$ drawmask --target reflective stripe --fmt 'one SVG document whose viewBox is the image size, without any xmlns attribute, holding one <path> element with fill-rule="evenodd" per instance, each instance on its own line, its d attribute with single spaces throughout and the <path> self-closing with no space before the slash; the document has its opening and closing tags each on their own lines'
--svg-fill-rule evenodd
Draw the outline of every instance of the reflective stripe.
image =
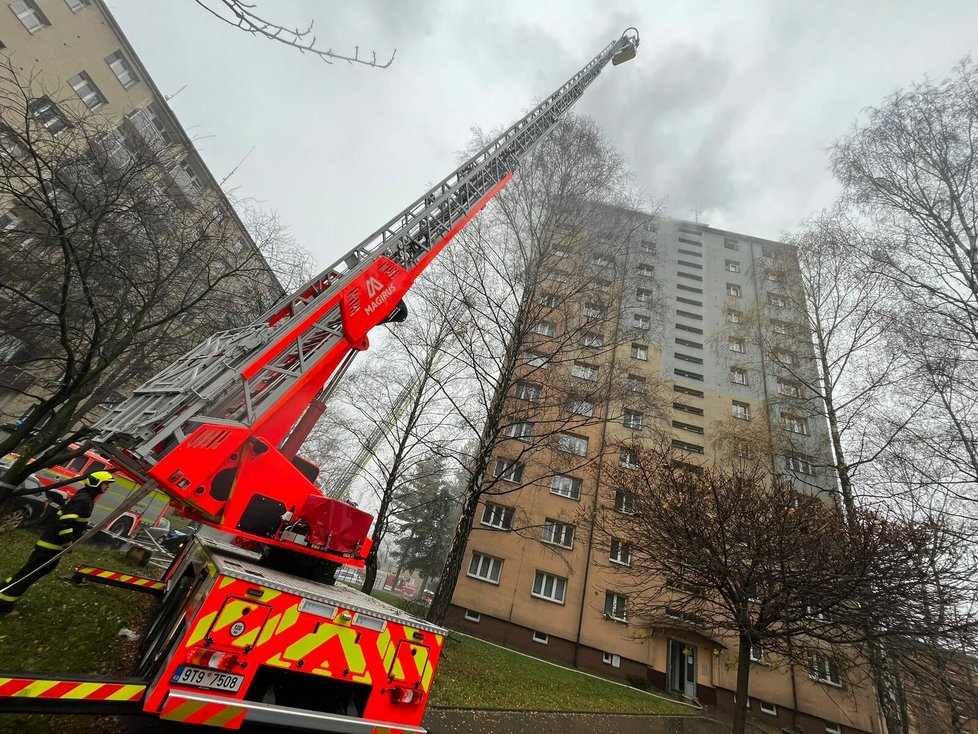
<svg viewBox="0 0 978 734">
<path fill-rule="evenodd" d="M 75 516 L 76 521 L 79 522 L 84 523 L 88 523 L 91 519 L 91 517 L 79 517 Z M 65 517 L 69 517 L 71 516 L 67 516 Z"/>
<path fill-rule="evenodd" d="M 35 545 L 41 548 L 53 550 L 61 550 L 63 546 L 44 541 L 42 540 L 38 540 Z"/>
<path fill-rule="evenodd" d="M 76 514 L 67 514 L 61 515 L 59 512 L 59 516 L 64 520 L 73 519 L 78 519 L 79 516 Z"/>
<path fill-rule="evenodd" d="M 0 594 L 0 601 L 9 602 L 14 602 L 16 601 L 21 597 L 17 596 L 13 596 L 1 593 Z"/>
<path fill-rule="evenodd" d="M 67 528 L 59 531 L 59 535 L 69 535 L 73 533 L 75 531 L 71 528 Z"/>
</svg>

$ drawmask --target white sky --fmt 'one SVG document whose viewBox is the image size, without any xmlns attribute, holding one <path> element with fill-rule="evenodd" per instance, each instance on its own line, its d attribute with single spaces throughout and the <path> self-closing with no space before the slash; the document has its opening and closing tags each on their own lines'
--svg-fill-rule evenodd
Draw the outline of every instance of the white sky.
<svg viewBox="0 0 978 734">
<path fill-rule="evenodd" d="M 108 0 L 109 6 L 161 90 L 170 95 L 185 86 L 170 103 L 216 177 L 223 178 L 254 148 L 230 182 L 237 196 L 253 197 L 275 211 L 325 267 L 454 168 L 457 152 L 467 146 L 472 126 L 492 128 L 515 121 L 535 100 L 547 95 L 628 26 L 637 26 L 643 40 L 635 61 L 604 71 L 575 109 L 594 118 L 630 162 L 638 189 L 650 199 L 666 199 L 668 214 L 692 219 L 694 206 L 703 210 L 701 222 L 770 239 L 832 201 L 836 190 L 827 166 L 829 145 L 849 129 L 861 109 L 926 76 L 941 78 L 978 43 L 978 3 L 973 0 L 830 0 L 820 3 L 750 0 L 554 0 L 501 0 L 493 3 L 320 0 L 252 0 L 269 19 L 303 27 L 314 17 L 321 44 L 349 53 L 356 44 L 385 58 L 396 47 L 396 62 L 387 71 L 338 64 L 332 65 L 222 25 L 190 0 Z"/>
</svg>

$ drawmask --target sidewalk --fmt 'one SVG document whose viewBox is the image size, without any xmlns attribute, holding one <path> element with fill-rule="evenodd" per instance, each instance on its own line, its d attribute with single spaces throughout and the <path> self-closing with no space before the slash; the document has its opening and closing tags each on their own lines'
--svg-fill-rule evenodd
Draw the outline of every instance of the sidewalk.
<svg viewBox="0 0 978 734">
<path fill-rule="evenodd" d="M 535 734 L 724 734 L 729 731 L 729 725 L 699 716 L 666 716 L 618 714 L 447 709 L 429 707 L 422 722 L 431 734 L 524 734 L 528 732 Z"/>
</svg>

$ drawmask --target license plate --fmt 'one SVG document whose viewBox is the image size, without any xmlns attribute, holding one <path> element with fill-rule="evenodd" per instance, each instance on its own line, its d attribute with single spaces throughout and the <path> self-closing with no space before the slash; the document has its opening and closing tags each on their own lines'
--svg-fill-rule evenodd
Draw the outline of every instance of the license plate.
<svg viewBox="0 0 978 734">
<path fill-rule="evenodd" d="M 214 689 L 229 692 L 237 692 L 240 688 L 245 676 L 190 666 L 179 666 L 171 680 L 172 683 L 210 689 Z"/>
</svg>

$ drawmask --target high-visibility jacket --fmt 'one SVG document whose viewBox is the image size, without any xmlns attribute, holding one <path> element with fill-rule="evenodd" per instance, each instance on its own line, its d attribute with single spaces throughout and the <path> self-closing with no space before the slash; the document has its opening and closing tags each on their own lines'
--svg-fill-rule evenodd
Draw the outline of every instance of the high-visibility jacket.
<svg viewBox="0 0 978 734">
<path fill-rule="evenodd" d="M 90 521 L 95 502 L 96 488 L 82 487 L 68 501 L 43 531 L 35 545 L 39 548 L 58 551 L 72 542 L 79 539 L 85 532 Z"/>
</svg>

